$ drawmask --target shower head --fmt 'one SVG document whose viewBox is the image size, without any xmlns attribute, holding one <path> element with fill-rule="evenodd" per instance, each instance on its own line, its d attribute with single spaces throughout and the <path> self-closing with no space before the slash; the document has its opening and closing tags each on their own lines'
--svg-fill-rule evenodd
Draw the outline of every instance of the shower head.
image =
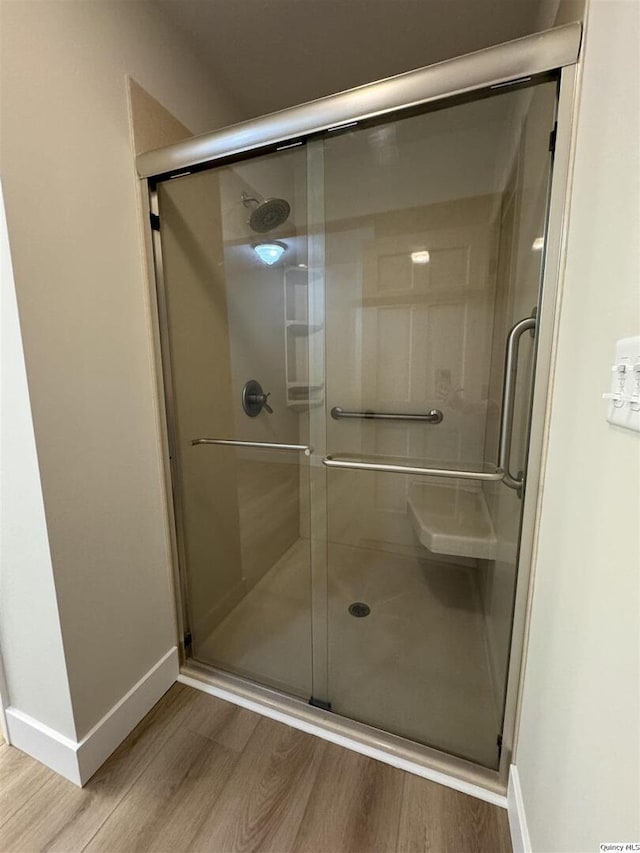
<svg viewBox="0 0 640 853">
<path fill-rule="evenodd" d="M 255 209 L 251 213 L 249 220 L 249 224 L 252 230 L 257 233 L 265 233 L 277 227 L 286 221 L 290 213 L 290 205 L 286 200 L 279 198 L 271 198 L 261 201 L 256 198 L 248 196 L 246 193 L 242 193 L 242 200 L 244 205 L 248 207 L 252 203 L 256 205 Z"/>
</svg>

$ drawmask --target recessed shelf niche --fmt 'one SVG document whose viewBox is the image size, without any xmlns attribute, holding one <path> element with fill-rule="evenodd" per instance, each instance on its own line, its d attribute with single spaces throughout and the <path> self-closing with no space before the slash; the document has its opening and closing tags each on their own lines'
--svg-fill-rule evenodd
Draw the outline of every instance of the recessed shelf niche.
<svg viewBox="0 0 640 853">
<path fill-rule="evenodd" d="M 323 404 L 323 384 L 309 385 L 309 337 L 322 329 L 322 325 L 308 323 L 308 269 L 301 267 L 286 267 L 284 274 L 284 315 L 286 382 L 286 402 L 288 407 L 302 411 Z"/>
</svg>

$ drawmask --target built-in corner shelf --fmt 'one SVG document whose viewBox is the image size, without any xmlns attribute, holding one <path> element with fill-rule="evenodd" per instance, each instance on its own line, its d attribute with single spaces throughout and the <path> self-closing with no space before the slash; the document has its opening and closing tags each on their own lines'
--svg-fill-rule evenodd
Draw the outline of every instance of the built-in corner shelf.
<svg viewBox="0 0 640 853">
<path fill-rule="evenodd" d="M 413 526 L 420 543 L 432 553 L 470 558 L 492 560 L 496 558 L 497 539 L 481 486 L 452 481 L 451 483 L 412 483 L 409 490 L 408 509 Z"/>
<path fill-rule="evenodd" d="M 324 385 L 310 385 L 307 383 L 291 382 L 287 382 L 287 403 L 288 407 L 301 411 L 305 411 L 309 408 L 321 405 L 323 401 L 323 395 Z"/>
<path fill-rule="evenodd" d="M 309 384 L 309 350 L 312 345 L 312 336 L 323 328 L 321 324 L 308 323 L 308 272 L 307 267 L 286 267 L 284 274 L 284 323 L 286 382 L 286 403 L 289 408 L 301 412 L 322 404 L 324 400 L 324 386 L 320 384 Z"/>
<path fill-rule="evenodd" d="M 286 321 L 285 327 L 290 334 L 295 335 L 305 336 L 322 329 L 322 325 L 309 325 L 306 321 L 294 320 Z"/>
</svg>

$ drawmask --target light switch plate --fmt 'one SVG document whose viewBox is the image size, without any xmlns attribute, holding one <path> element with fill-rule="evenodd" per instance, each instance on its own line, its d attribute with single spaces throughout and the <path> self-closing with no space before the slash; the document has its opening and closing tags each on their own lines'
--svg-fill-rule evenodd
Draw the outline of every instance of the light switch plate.
<svg viewBox="0 0 640 853">
<path fill-rule="evenodd" d="M 609 400 L 609 410 L 607 419 L 611 424 L 634 431 L 640 432 L 640 336 L 619 339 L 616 343 L 615 361 L 611 369 L 611 385 L 610 392 L 604 396 Z"/>
</svg>

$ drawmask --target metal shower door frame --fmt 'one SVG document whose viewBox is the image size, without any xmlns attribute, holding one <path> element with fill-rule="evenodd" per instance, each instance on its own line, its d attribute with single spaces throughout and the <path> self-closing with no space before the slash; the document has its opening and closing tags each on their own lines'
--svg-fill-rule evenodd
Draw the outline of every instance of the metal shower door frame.
<svg viewBox="0 0 640 853">
<path fill-rule="evenodd" d="M 479 90 L 498 89 L 576 63 L 579 52 L 582 28 L 580 23 L 572 23 L 355 88 L 181 141 L 172 145 L 138 155 L 136 165 L 139 177 L 159 180 L 207 167 L 214 162 L 245 156 L 251 152 L 276 150 L 294 145 L 303 139 L 325 131 L 335 131 L 367 121 L 378 120 L 391 113 L 421 107 L 433 102 L 464 96 Z"/>
<path fill-rule="evenodd" d="M 578 76 L 578 63 L 582 26 L 575 23 L 500 45 L 187 140 L 137 157 L 136 164 L 150 215 L 147 247 L 155 274 L 151 287 L 153 336 L 157 368 L 158 403 L 172 550 L 177 623 L 183 679 L 230 699 L 331 740 L 337 740 L 374 757 L 493 802 L 504 795 L 517 735 L 524 651 L 528 629 L 543 468 L 546 456 L 550 382 L 555 355 L 561 271 L 563 267 Z M 492 771 L 450 755 L 303 704 L 298 700 L 233 676 L 189 664 L 187 654 L 188 627 L 180 493 L 174 467 L 175 451 L 174 398 L 168 358 L 169 350 L 162 251 L 158 221 L 158 182 L 258 154 L 272 152 L 348 125 L 396 118 L 413 110 L 458 98 L 481 98 L 506 85 L 524 83 L 555 71 L 560 78 L 556 136 L 544 251 L 527 469 L 527 486 L 524 499 L 500 765 L 498 771 Z"/>
</svg>

